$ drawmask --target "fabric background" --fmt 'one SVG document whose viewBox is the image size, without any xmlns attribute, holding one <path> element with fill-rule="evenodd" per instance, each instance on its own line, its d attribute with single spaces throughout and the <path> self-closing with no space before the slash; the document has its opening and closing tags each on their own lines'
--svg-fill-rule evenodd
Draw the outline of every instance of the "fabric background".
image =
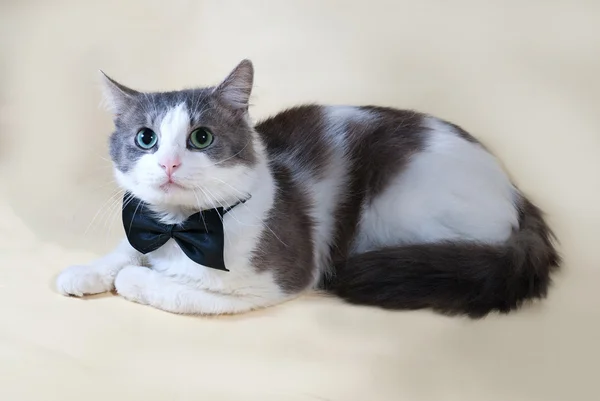
<svg viewBox="0 0 600 401">
<path fill-rule="evenodd" d="M 600 108 L 600 2 L 591 0 L 455 1 L 202 1 L 196 0 L 58 1 L 0 1 L 0 400 L 127 400 L 394 401 L 588 401 L 600 399 L 597 364 L 600 357 Z M 109 115 L 100 108 L 99 68 L 126 85 L 143 90 L 171 89 L 217 83 L 244 57 L 252 58 L 257 73 L 251 113 L 256 120 L 296 103 L 376 104 L 423 110 L 454 121 L 477 136 L 500 158 L 517 184 L 547 212 L 549 221 L 560 238 L 565 264 L 547 300 L 509 316 L 493 316 L 481 321 L 442 317 L 429 312 L 390 312 L 344 305 L 336 300 L 310 296 L 268 310 L 234 317 L 208 318 L 174 316 L 106 294 L 83 300 L 59 296 L 53 289 L 54 276 L 67 265 L 85 263 L 113 247 L 120 235 L 118 204 L 109 202 L 114 190 L 106 144 L 112 127 Z"/>
</svg>

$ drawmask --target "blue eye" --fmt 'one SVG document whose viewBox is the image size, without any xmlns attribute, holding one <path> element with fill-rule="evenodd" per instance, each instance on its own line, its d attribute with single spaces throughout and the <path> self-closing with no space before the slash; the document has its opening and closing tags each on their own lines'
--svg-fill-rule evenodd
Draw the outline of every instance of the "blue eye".
<svg viewBox="0 0 600 401">
<path fill-rule="evenodd" d="M 206 128 L 198 128 L 193 131 L 190 135 L 189 139 L 189 143 L 192 148 L 199 149 L 204 149 L 211 145 L 213 141 L 213 136 L 211 132 Z"/>
<path fill-rule="evenodd" d="M 147 128 L 143 128 L 137 133 L 136 138 L 136 144 L 141 148 L 145 150 L 149 150 L 155 146 L 158 140 L 157 136 L 151 129 Z"/>
</svg>

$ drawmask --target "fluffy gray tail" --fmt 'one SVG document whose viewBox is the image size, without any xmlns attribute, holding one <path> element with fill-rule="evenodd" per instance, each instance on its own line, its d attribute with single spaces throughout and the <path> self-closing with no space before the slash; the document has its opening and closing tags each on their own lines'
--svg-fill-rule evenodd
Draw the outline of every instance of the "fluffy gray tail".
<svg viewBox="0 0 600 401">
<path fill-rule="evenodd" d="M 519 212 L 520 228 L 503 245 L 491 245 L 472 243 L 443 243 L 401 246 L 377 250 L 354 256 L 336 265 L 334 276 L 325 283 L 325 289 L 353 304 L 369 305 L 390 309 L 402 309 L 409 310 L 429 308 L 448 315 L 466 315 L 473 318 L 482 317 L 493 311 L 507 313 L 518 308 L 524 301 L 545 298 L 551 282 L 551 274 L 558 269 L 561 259 L 553 244 L 554 236 L 544 220 L 541 211 L 524 198 Z"/>
</svg>

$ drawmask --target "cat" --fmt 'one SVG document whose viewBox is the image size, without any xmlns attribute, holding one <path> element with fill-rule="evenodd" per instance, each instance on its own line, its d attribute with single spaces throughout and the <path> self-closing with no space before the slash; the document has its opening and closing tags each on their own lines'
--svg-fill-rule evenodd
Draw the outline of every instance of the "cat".
<svg viewBox="0 0 600 401">
<path fill-rule="evenodd" d="M 425 113 L 379 106 L 334 106 L 307 104 L 289 108 L 254 125 L 248 113 L 255 70 L 250 60 L 242 60 L 220 84 L 214 86 L 166 92 L 141 92 L 127 87 L 103 74 L 103 87 L 115 128 L 108 143 L 118 186 L 147 204 L 163 224 L 178 224 L 201 210 L 237 205 L 222 217 L 224 236 L 224 259 L 229 271 L 207 268 L 189 259 L 174 240 L 143 256 L 125 238 L 112 252 L 86 265 L 68 267 L 56 279 L 57 290 L 64 295 L 80 296 L 116 290 L 123 298 L 173 313 L 209 315 L 241 313 L 282 303 L 311 290 L 324 291 L 352 304 L 396 310 L 429 309 L 442 314 L 480 318 L 492 313 L 509 313 L 530 300 L 546 298 L 553 274 L 561 264 L 557 241 L 539 209 L 512 182 L 495 157 L 481 143 L 457 125 Z"/>
</svg>

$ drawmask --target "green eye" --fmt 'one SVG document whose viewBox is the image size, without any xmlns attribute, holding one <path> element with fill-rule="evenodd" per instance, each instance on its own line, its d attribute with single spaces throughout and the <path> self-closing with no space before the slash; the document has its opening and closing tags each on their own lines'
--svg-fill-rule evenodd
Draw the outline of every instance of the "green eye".
<svg viewBox="0 0 600 401">
<path fill-rule="evenodd" d="M 211 145 L 213 141 L 213 136 L 211 132 L 206 128 L 198 128 L 191 133 L 189 139 L 189 143 L 192 148 L 199 149 L 204 149 Z"/>
<path fill-rule="evenodd" d="M 157 144 L 158 138 L 156 134 L 152 130 L 148 128 L 143 128 L 137 133 L 136 138 L 136 142 L 139 147 L 143 149 L 148 150 L 152 148 Z"/>
</svg>

